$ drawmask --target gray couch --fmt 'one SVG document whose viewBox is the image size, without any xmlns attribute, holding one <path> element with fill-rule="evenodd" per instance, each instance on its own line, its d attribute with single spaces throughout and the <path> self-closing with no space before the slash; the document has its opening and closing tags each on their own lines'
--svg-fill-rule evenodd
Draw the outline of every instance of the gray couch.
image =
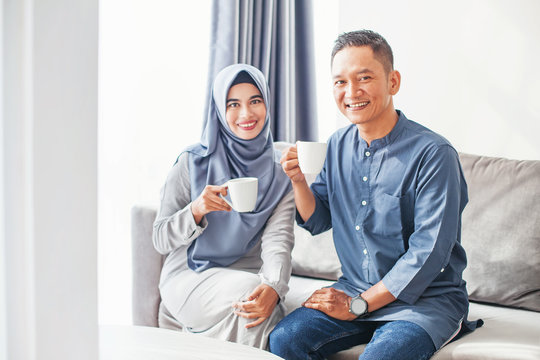
<svg viewBox="0 0 540 360">
<path fill-rule="evenodd" d="M 469 319 L 483 318 L 485 324 L 474 332 L 446 346 L 433 356 L 434 360 L 451 359 L 502 359 L 509 360 L 540 359 L 540 161 L 521 161 L 460 154 L 461 161 L 469 189 L 469 202 L 463 214 L 462 242 L 467 252 L 469 265 L 464 273 L 471 301 Z M 156 214 L 156 208 L 151 206 L 134 206 L 132 211 L 133 301 L 133 324 L 174 329 L 180 329 L 180 325 L 172 318 L 161 302 L 158 287 L 159 275 L 164 258 L 152 248 L 152 224 Z M 293 275 L 290 281 L 290 291 L 284 302 L 289 311 L 293 310 L 315 290 L 331 283 L 340 275 L 340 265 L 333 245 L 331 231 L 314 236 L 295 225 L 295 247 L 293 251 Z M 357 359 L 364 346 L 358 346 L 334 355 L 330 359 Z"/>
</svg>

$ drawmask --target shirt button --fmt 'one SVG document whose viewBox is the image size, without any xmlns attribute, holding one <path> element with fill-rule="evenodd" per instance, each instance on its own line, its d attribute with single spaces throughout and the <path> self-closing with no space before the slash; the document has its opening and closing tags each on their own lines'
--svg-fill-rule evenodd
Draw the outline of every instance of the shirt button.
<svg viewBox="0 0 540 360">
<path fill-rule="evenodd" d="M 444 272 L 445 269 L 443 267 L 441 270 L 441 273 Z"/>
<path fill-rule="evenodd" d="M 357 225 L 355 228 L 357 231 L 360 230 L 360 226 Z"/>
<path fill-rule="evenodd" d="M 368 179 L 365 175 L 362 179 L 364 182 L 368 180 Z"/>
<path fill-rule="evenodd" d="M 365 154 L 366 157 L 368 157 L 372 154 L 368 151 L 366 151 Z"/>
<path fill-rule="evenodd" d="M 367 249 L 364 249 L 363 252 L 366 256 L 367 254 Z"/>
<path fill-rule="evenodd" d="M 365 200 L 360 203 L 364 206 L 368 204 L 367 203 Z"/>
</svg>

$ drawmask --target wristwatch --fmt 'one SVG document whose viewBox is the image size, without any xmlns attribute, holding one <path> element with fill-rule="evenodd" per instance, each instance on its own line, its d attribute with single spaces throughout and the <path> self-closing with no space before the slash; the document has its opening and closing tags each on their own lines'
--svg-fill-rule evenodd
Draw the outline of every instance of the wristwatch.
<svg viewBox="0 0 540 360">
<path fill-rule="evenodd" d="M 368 305 L 367 301 L 360 296 L 359 294 L 358 296 L 351 298 L 349 306 L 349 312 L 356 316 L 357 318 L 361 318 L 365 317 L 369 315 L 368 309 Z"/>
</svg>

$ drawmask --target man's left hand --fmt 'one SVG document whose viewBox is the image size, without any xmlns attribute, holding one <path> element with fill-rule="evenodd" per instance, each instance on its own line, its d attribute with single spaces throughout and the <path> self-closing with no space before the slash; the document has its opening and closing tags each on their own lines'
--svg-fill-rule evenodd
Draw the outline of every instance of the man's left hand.
<svg viewBox="0 0 540 360">
<path fill-rule="evenodd" d="M 315 291 L 302 305 L 304 307 L 318 310 L 336 319 L 350 321 L 356 319 L 355 315 L 349 312 L 349 305 L 351 298 L 342 291 L 330 287 L 328 288 L 323 288 Z"/>
</svg>

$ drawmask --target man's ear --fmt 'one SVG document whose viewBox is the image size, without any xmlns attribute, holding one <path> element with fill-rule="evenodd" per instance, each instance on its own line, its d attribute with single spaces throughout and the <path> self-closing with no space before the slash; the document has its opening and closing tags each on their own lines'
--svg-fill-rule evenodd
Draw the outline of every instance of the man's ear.
<svg viewBox="0 0 540 360">
<path fill-rule="evenodd" d="M 389 81 L 390 93 L 392 95 L 396 95 L 400 89 L 401 77 L 400 73 L 396 70 L 394 70 L 390 72 L 388 80 Z"/>
</svg>

